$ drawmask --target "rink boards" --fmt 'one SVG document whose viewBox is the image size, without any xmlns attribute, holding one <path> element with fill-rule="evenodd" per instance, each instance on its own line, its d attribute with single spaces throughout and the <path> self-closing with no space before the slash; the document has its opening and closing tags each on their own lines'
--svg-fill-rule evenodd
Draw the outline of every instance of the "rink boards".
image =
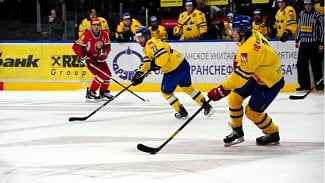
<svg viewBox="0 0 325 183">
<path fill-rule="evenodd" d="M 73 52 L 71 48 L 73 42 L 68 41 L 62 42 L 21 42 L 6 42 L 0 43 L 0 90 L 62 90 L 81 89 L 88 86 L 93 77 L 86 67 L 80 63 L 78 58 Z M 170 41 L 172 48 L 179 50 L 191 64 L 192 83 L 203 91 L 207 91 L 217 84 L 222 83 L 229 75 L 233 70 L 232 66 L 233 58 L 237 49 L 237 45 L 232 41 L 221 42 L 217 41 L 194 41 L 178 42 Z M 107 60 L 112 72 L 114 79 L 127 86 L 143 60 L 142 57 L 142 47 L 137 43 L 120 43 L 112 42 L 112 50 Z M 294 91 L 297 86 L 297 78 L 296 63 L 298 52 L 293 41 L 289 41 L 285 43 L 277 41 L 271 41 L 272 46 L 276 50 L 282 61 L 281 68 L 285 78 L 286 84 L 282 91 L 287 92 Z M 136 91 L 160 91 L 160 86 L 162 73 L 157 71 L 145 79 L 143 84 L 132 89 Z M 111 81 L 111 90 L 121 90 L 120 86 Z"/>
</svg>

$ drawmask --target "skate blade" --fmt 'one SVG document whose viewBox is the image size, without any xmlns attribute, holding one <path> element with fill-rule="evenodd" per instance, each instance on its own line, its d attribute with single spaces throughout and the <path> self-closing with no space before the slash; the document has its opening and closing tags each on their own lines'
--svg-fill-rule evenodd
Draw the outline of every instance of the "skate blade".
<svg viewBox="0 0 325 183">
<path fill-rule="evenodd" d="M 189 118 L 188 114 L 187 116 L 178 118 L 179 117 L 174 116 L 175 118 L 180 120 L 184 119 L 188 119 Z"/>
<path fill-rule="evenodd" d="M 86 101 L 85 99 L 86 103 L 97 103 L 101 101 L 100 99 L 86 99 Z"/>
<path fill-rule="evenodd" d="M 209 110 L 211 111 L 205 116 L 210 117 L 215 114 L 216 111 L 213 109 Z"/>
<path fill-rule="evenodd" d="M 279 145 L 280 144 L 279 140 L 278 142 L 273 142 L 266 144 L 262 144 L 256 143 L 256 145 L 261 146 L 270 146 Z"/>
<path fill-rule="evenodd" d="M 239 138 L 234 141 L 229 143 L 225 143 L 224 146 L 225 147 L 233 146 L 233 145 L 241 143 L 245 141 L 246 140 L 242 137 L 240 138 Z"/>
<path fill-rule="evenodd" d="M 112 97 L 110 98 L 104 98 L 98 99 L 101 101 L 105 101 L 112 100 L 114 98 Z"/>
</svg>

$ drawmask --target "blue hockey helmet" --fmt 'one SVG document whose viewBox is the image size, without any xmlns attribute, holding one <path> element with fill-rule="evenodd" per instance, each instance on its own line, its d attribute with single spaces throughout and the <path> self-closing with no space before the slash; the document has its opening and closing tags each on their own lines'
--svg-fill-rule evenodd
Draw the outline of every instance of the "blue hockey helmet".
<svg viewBox="0 0 325 183">
<path fill-rule="evenodd" d="M 151 22 L 153 22 L 158 20 L 157 16 L 151 16 L 150 19 Z"/>
<path fill-rule="evenodd" d="M 245 33 L 243 34 L 247 35 L 251 34 L 252 30 L 252 21 L 250 17 L 245 15 L 240 15 L 236 17 L 232 20 L 232 28 L 237 30 L 240 33 Z"/>
<path fill-rule="evenodd" d="M 262 9 L 258 8 L 256 8 L 253 13 L 254 15 L 258 14 L 261 15 L 262 13 Z"/>
<path fill-rule="evenodd" d="M 143 26 L 139 28 L 138 28 L 136 32 L 136 37 L 145 36 L 149 36 L 150 35 L 150 31 L 147 27 Z"/>
<path fill-rule="evenodd" d="M 228 12 L 227 14 L 227 18 L 230 19 L 231 17 L 231 19 L 235 17 L 235 13 L 233 12 Z"/>
<path fill-rule="evenodd" d="M 191 0 L 186 0 L 185 4 L 186 6 L 191 5 L 193 5 L 193 1 Z"/>
<path fill-rule="evenodd" d="M 129 12 L 126 12 L 124 13 L 122 19 L 123 17 L 123 20 L 127 19 L 131 19 L 131 16 Z"/>
</svg>

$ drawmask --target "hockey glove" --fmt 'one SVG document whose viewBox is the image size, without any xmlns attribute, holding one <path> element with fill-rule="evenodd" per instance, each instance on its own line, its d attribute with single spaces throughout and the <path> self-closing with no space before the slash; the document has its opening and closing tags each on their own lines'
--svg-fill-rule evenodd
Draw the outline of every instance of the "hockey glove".
<svg viewBox="0 0 325 183">
<path fill-rule="evenodd" d="M 276 38 L 275 37 L 277 34 L 277 29 L 273 28 L 274 29 L 271 29 L 270 37 L 272 38 Z"/>
<path fill-rule="evenodd" d="M 175 34 L 174 38 L 175 36 L 175 40 L 179 40 L 181 37 L 182 36 L 178 33 L 176 34 Z"/>
<path fill-rule="evenodd" d="M 208 96 L 211 100 L 216 101 L 220 100 L 222 98 L 227 96 L 230 92 L 230 90 L 225 90 L 221 84 L 220 86 L 219 86 L 216 88 L 214 88 L 208 92 Z"/>
<path fill-rule="evenodd" d="M 143 72 L 139 71 L 138 70 L 134 76 L 131 81 L 133 86 L 134 86 L 138 85 L 142 83 L 144 79 Z"/>
<path fill-rule="evenodd" d="M 201 40 L 202 40 L 206 39 L 207 35 L 207 33 L 202 33 L 199 38 Z"/>
<path fill-rule="evenodd" d="M 87 55 L 85 56 L 80 57 L 80 62 L 84 65 L 86 65 L 86 61 L 89 59 L 90 59 Z"/>
<path fill-rule="evenodd" d="M 160 68 L 161 67 L 156 65 L 154 60 L 152 61 L 151 62 L 151 66 L 150 66 L 152 71 L 156 71 L 160 69 Z"/>
<path fill-rule="evenodd" d="M 281 42 L 286 42 L 288 40 L 289 36 L 291 36 L 292 35 L 290 31 L 286 30 L 283 34 L 280 39 Z"/>
<path fill-rule="evenodd" d="M 122 39 L 126 41 L 130 41 L 133 40 L 133 35 L 130 29 L 126 29 L 128 30 L 124 30 L 122 33 Z"/>
</svg>

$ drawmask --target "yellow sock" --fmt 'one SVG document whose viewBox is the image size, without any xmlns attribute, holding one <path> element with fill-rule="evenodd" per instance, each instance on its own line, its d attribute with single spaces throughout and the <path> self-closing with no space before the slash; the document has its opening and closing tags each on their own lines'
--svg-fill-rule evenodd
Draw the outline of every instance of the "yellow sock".
<svg viewBox="0 0 325 183">
<path fill-rule="evenodd" d="M 163 96 L 166 100 L 172 107 L 176 112 L 179 112 L 180 110 L 180 102 L 176 96 L 175 97 L 174 93 L 169 94 L 163 93 L 162 94 Z"/>
<path fill-rule="evenodd" d="M 248 118 L 255 123 L 255 125 L 259 127 L 263 132 L 263 133 L 267 134 L 271 134 L 279 131 L 278 126 L 272 121 L 271 117 L 268 116 L 267 113 L 262 112 L 262 113 L 254 111 L 247 105 L 245 108 L 245 113 Z"/>
<path fill-rule="evenodd" d="M 187 87 L 182 87 L 182 89 L 186 94 L 190 95 L 193 100 L 200 106 L 204 105 L 203 104 L 203 101 L 205 101 L 205 98 L 201 92 L 201 91 L 195 89 L 191 86 Z"/>
<path fill-rule="evenodd" d="M 242 102 L 243 104 L 243 99 L 239 94 L 235 92 L 231 92 L 228 96 L 228 101 L 229 109 L 230 113 L 231 125 L 233 128 L 242 126 L 243 113 L 243 109 Z"/>
</svg>

